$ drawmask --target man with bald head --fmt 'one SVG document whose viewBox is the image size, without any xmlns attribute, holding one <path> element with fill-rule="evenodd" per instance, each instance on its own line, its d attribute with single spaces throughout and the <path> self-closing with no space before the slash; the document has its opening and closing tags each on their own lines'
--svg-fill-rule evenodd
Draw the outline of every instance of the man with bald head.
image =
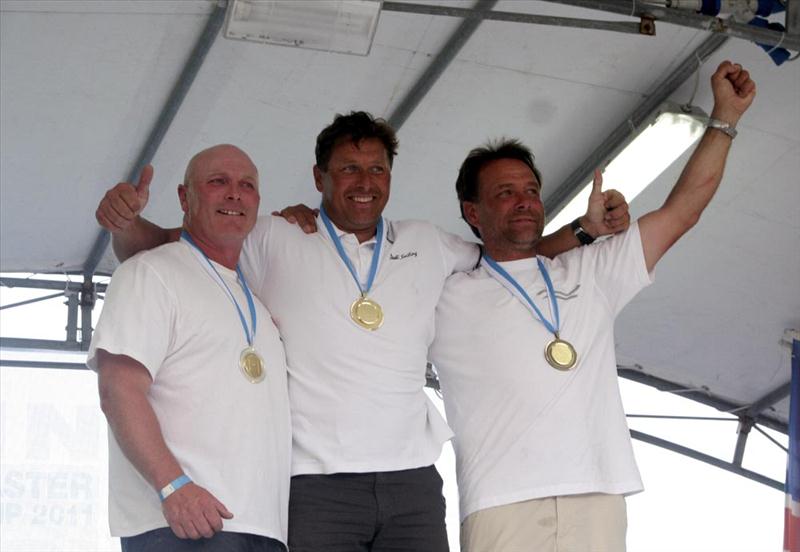
<svg viewBox="0 0 800 552">
<path fill-rule="evenodd" d="M 255 225 L 260 200 L 257 169 L 245 152 L 231 145 L 218 145 L 196 154 L 188 164 L 184 182 L 177 189 L 184 216 L 180 240 L 133 257 L 118 268 L 106 296 L 104 308 L 89 351 L 87 364 L 98 372 L 101 403 L 112 433 L 109 439 L 109 517 L 112 535 L 121 537 L 122 551 L 282 551 L 286 550 L 291 441 L 284 351 L 276 328 L 264 306 L 252 296 L 238 264 L 243 241 Z M 143 191 L 153 169 L 142 172 Z"/>
</svg>

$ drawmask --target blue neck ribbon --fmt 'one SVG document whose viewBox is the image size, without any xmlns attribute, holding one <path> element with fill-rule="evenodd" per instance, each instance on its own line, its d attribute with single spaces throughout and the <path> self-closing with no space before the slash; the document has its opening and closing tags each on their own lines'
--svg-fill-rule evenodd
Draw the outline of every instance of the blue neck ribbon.
<svg viewBox="0 0 800 552">
<path fill-rule="evenodd" d="M 238 263 L 237 262 L 236 269 L 238 280 L 246 298 L 251 320 L 252 332 L 248 326 L 244 315 L 235 297 L 209 258 L 200 248 L 186 230 L 182 230 L 181 239 L 185 241 L 194 248 L 195 254 L 205 260 L 210 269 L 209 273 L 222 288 L 227 292 L 228 296 L 236 308 L 238 314 L 249 346 L 253 347 L 253 342 L 257 327 L 257 318 L 256 311 L 252 295 Z"/>
<path fill-rule="evenodd" d="M 340 239 L 323 206 L 321 204 L 320 209 L 320 216 L 329 235 L 335 246 L 340 257 L 343 261 L 354 279 L 362 295 L 365 296 L 370 291 L 377 272 L 383 242 L 384 226 L 383 216 L 380 218 L 377 226 L 376 243 L 373 253 L 368 277 L 366 285 L 362 286 L 357 273 L 351 261 L 344 250 Z"/>
<path fill-rule="evenodd" d="M 491 275 L 518 298 L 523 299 L 536 315 L 539 321 L 552 333 L 558 338 L 559 334 L 560 324 L 559 312 L 556 295 L 548 272 L 540 258 L 536 258 L 539 270 L 542 275 L 545 282 L 552 307 L 552 312 L 554 316 L 554 324 L 545 318 L 543 314 L 528 294 L 513 277 L 494 260 L 488 254 L 484 253 L 481 261 L 486 264 Z"/>
</svg>

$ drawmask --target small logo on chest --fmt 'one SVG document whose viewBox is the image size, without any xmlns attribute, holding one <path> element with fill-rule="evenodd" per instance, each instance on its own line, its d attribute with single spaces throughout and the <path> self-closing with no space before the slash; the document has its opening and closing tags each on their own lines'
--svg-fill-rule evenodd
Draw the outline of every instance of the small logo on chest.
<svg viewBox="0 0 800 552">
<path fill-rule="evenodd" d="M 410 252 L 398 254 L 390 254 L 389 257 L 390 260 L 401 260 L 406 259 L 412 257 L 417 257 L 418 253 L 416 251 L 412 251 Z"/>
<path fill-rule="evenodd" d="M 565 300 L 573 299 L 578 297 L 578 292 L 580 288 L 580 284 L 576 284 L 572 290 L 566 292 L 559 290 L 555 290 L 556 299 Z M 543 289 L 537 293 L 538 297 L 546 298 L 548 296 L 547 289 Z"/>
</svg>

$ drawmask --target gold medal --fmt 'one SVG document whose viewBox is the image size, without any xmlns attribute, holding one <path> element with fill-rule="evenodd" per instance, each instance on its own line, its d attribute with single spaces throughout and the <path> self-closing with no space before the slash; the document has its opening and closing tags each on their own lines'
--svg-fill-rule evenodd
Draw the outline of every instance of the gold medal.
<svg viewBox="0 0 800 552">
<path fill-rule="evenodd" d="M 378 303 L 366 297 L 362 296 L 352 303 L 350 310 L 351 318 L 360 326 L 368 330 L 374 331 L 381 327 L 384 319 L 382 309 Z"/>
<path fill-rule="evenodd" d="M 252 383 L 257 383 L 261 381 L 265 378 L 264 363 L 261 357 L 251 346 L 242 351 L 240 358 L 240 367 L 245 377 Z"/>
<path fill-rule="evenodd" d="M 549 364 L 554 368 L 561 371 L 566 371 L 572 369 L 576 363 L 577 359 L 577 353 L 570 343 L 557 337 L 548 343 L 545 350 L 545 357 Z"/>
</svg>

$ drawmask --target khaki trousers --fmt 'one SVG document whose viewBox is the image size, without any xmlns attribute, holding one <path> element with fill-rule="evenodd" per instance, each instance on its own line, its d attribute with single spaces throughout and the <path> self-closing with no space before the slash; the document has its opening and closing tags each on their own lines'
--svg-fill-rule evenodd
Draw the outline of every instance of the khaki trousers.
<svg viewBox="0 0 800 552">
<path fill-rule="evenodd" d="M 627 521 L 625 498 L 620 495 L 596 494 L 585 494 L 537 499 L 484 509 L 469 515 L 461 525 L 461 552 L 624 552 Z"/>
</svg>

